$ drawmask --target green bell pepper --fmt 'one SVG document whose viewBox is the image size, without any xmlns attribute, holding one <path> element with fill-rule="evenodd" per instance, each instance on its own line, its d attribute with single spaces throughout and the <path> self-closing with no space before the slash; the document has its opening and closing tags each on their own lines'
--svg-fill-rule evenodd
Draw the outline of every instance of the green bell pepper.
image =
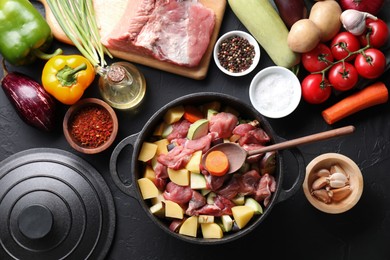
<svg viewBox="0 0 390 260">
<path fill-rule="evenodd" d="M 14 65 L 24 65 L 32 63 L 37 57 L 47 59 L 61 52 L 60 49 L 51 55 L 44 54 L 43 52 L 49 48 L 53 40 L 53 36 L 50 27 L 46 21 L 36 8 L 27 0 L 0 0 L 0 52 L 4 59 Z"/>
</svg>

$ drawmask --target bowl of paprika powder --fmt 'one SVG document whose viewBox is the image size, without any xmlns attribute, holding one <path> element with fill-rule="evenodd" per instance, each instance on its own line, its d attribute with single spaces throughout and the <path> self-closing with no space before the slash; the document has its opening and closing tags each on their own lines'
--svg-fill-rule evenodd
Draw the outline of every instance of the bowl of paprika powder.
<svg viewBox="0 0 390 260">
<path fill-rule="evenodd" d="M 118 120 L 115 112 L 105 101 L 95 98 L 85 98 L 70 107 L 64 116 L 63 125 L 63 129 L 65 137 L 71 147 L 80 152 L 87 154 L 95 154 L 106 150 L 115 140 L 118 130 Z"/>
</svg>

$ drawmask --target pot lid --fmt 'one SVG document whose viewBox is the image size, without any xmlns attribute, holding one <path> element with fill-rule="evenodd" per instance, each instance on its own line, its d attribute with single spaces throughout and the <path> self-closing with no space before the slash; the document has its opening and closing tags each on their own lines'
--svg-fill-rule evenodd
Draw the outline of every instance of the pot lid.
<svg viewBox="0 0 390 260">
<path fill-rule="evenodd" d="M 0 259 L 62 259 L 66 258 L 75 259 L 103 259 L 107 253 L 112 243 L 115 227 L 115 211 L 114 202 L 109 189 L 102 176 L 89 164 L 77 156 L 65 151 L 49 148 L 36 148 L 14 154 L 0 163 Z"/>
</svg>

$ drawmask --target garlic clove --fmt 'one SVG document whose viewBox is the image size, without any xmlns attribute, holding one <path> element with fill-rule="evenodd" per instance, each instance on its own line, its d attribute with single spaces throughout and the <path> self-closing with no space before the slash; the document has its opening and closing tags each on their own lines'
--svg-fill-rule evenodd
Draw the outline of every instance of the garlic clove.
<svg viewBox="0 0 390 260">
<path fill-rule="evenodd" d="M 333 201 L 338 202 L 345 199 L 346 198 L 352 193 L 352 190 L 350 186 L 348 185 L 341 188 L 333 189 L 330 191 L 329 195 Z"/>
<path fill-rule="evenodd" d="M 333 188 L 341 188 L 345 186 L 349 183 L 349 180 L 347 176 L 342 173 L 338 172 L 334 172 L 336 173 L 331 174 L 329 178 L 328 177 L 330 187 Z"/>
<path fill-rule="evenodd" d="M 346 172 L 345 171 L 340 165 L 336 164 L 335 164 L 331 166 L 330 170 L 330 174 L 336 173 L 337 172 L 342 173 L 347 177 L 349 177 L 348 173 Z"/>
<path fill-rule="evenodd" d="M 316 198 L 322 202 L 326 203 L 327 204 L 331 203 L 332 200 L 330 196 L 329 195 L 328 191 L 327 191 L 324 189 L 319 189 L 321 190 L 316 190 L 312 192 L 312 195 Z"/>
<path fill-rule="evenodd" d="M 324 177 L 322 176 L 329 177 L 331 173 L 328 169 L 322 168 L 323 169 L 319 169 L 316 173 L 315 171 L 315 176 L 320 177 Z"/>
<path fill-rule="evenodd" d="M 344 28 L 352 34 L 357 36 L 363 34 L 366 28 L 366 18 L 370 18 L 376 20 L 377 20 L 377 17 L 366 12 L 362 12 L 357 10 L 352 9 L 348 9 L 344 11 L 343 11 L 340 17 L 341 23 L 342 23 Z"/>
<path fill-rule="evenodd" d="M 323 176 L 318 178 L 312 183 L 312 190 L 316 190 L 320 189 L 324 187 L 328 184 L 328 177 Z"/>
</svg>

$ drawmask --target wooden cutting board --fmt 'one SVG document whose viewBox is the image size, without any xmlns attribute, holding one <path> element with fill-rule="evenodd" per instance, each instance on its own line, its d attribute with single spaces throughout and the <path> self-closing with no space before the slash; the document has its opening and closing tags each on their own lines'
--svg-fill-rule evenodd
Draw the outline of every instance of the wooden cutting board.
<svg viewBox="0 0 390 260">
<path fill-rule="evenodd" d="M 200 63 L 197 67 L 190 68 L 176 65 L 168 62 L 160 61 L 152 57 L 141 54 L 130 53 L 109 49 L 113 56 L 121 59 L 140 64 L 158 69 L 179 75 L 198 80 L 204 79 L 206 77 L 212 56 L 214 46 L 217 39 L 223 18 L 226 7 L 226 0 L 200 0 L 200 2 L 215 12 L 216 16 L 216 24 L 208 47 Z M 46 0 L 39 0 L 44 6 L 46 15 L 46 19 L 52 30 L 54 37 L 60 41 L 70 44 L 73 44 L 65 35 L 51 12 Z"/>
</svg>

